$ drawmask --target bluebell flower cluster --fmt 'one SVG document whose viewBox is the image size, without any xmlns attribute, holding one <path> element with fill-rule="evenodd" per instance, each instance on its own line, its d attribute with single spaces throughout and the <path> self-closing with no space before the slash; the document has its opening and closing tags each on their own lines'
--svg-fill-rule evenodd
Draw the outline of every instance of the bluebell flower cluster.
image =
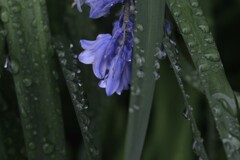
<svg viewBox="0 0 240 160">
<path fill-rule="evenodd" d="M 121 95 L 122 91 L 128 89 L 131 82 L 131 69 L 132 53 L 134 42 L 133 32 L 134 26 L 134 16 L 133 11 L 134 5 L 132 0 L 131 1 L 125 0 L 128 2 L 124 2 L 119 19 L 114 22 L 112 34 L 99 34 L 95 41 L 85 40 L 80 40 L 80 43 L 84 51 L 80 53 L 79 57 L 79 61 L 85 64 L 92 64 L 94 74 L 99 80 L 100 78 L 99 87 L 106 89 L 106 94 L 109 96 L 115 93 Z M 123 0 L 85 0 L 85 3 L 91 7 L 90 16 L 92 18 L 98 18 L 104 16 L 108 14 L 110 9 L 114 4 L 119 3 L 123 3 Z M 77 0 L 76 2 L 79 8 L 81 12 L 81 6 L 84 2 L 83 0 Z"/>
</svg>

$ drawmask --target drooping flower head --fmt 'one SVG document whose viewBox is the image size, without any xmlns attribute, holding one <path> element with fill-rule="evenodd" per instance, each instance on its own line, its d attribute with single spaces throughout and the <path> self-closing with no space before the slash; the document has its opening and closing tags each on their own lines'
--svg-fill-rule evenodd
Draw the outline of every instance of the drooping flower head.
<svg viewBox="0 0 240 160">
<path fill-rule="evenodd" d="M 93 64 L 93 71 L 96 77 L 100 79 L 99 87 L 106 89 L 106 93 L 108 96 L 116 93 L 120 95 L 122 91 L 128 89 L 131 82 L 131 67 L 133 44 L 133 32 L 134 22 L 133 24 L 134 19 L 133 12 L 130 8 L 130 4 L 126 3 L 123 8 L 119 19 L 114 24 L 112 35 L 108 34 L 102 34 L 98 35 L 96 41 L 80 40 L 80 43 L 84 51 L 80 53 L 79 57 L 79 61 L 86 64 Z M 92 5 L 96 1 L 92 0 Z M 105 14 L 105 11 L 100 12 Z M 93 9 L 97 9 L 94 6 Z"/>
<path fill-rule="evenodd" d="M 91 7 L 90 12 L 90 18 L 99 18 L 108 14 L 110 10 L 111 7 L 118 3 L 123 3 L 124 0 L 75 0 L 75 2 L 77 5 L 78 10 L 81 12 L 82 12 L 81 6 L 85 3 L 86 4 Z"/>
</svg>

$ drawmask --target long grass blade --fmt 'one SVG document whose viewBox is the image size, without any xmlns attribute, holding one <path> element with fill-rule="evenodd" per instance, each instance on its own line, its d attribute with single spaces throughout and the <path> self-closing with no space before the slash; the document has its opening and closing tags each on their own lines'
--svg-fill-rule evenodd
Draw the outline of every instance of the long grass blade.
<svg viewBox="0 0 240 160">
<path fill-rule="evenodd" d="M 99 144 L 98 135 L 96 135 L 96 125 L 94 119 L 95 116 L 96 118 L 96 113 L 92 107 L 88 107 L 87 99 L 85 97 L 84 93 L 85 93 L 81 79 L 81 71 L 79 68 L 79 63 L 76 55 L 71 51 L 70 44 L 65 39 L 61 38 L 57 38 L 56 40 L 55 38 L 55 45 L 59 60 L 65 80 L 67 84 L 68 89 L 71 96 L 72 101 L 78 121 L 82 134 L 85 146 L 85 151 L 87 152 L 88 158 L 90 160 L 97 160 L 101 159 Z"/>
<path fill-rule="evenodd" d="M 127 131 L 127 135 L 125 143 L 125 160 L 139 160 L 141 156 L 147 129 L 154 91 L 156 78 L 159 76 L 156 71 L 154 64 L 156 60 L 156 54 L 160 49 L 162 40 L 163 32 L 163 28 L 165 8 L 165 1 L 161 0 L 157 1 L 153 0 L 144 1 L 146 0 L 142 0 L 136 2 L 135 29 L 135 42 L 133 63 L 132 78 L 132 84 L 129 110 Z"/>
<path fill-rule="evenodd" d="M 2 13 L 1 13 L 5 29 L 7 30 L 7 43 L 9 50 L 10 59 L 8 67 L 13 76 L 14 80 L 19 107 L 24 135 L 27 153 L 29 160 L 61 160 L 65 159 L 65 144 L 62 119 L 61 114 L 60 101 L 58 93 L 58 89 L 55 82 L 54 75 L 56 72 L 53 68 L 53 63 L 51 57 L 53 53 L 49 31 L 45 0 L 28 0 L 22 1 L 14 0 L 10 1 L 6 0 L 2 0 L 1 3 Z"/>
<path fill-rule="evenodd" d="M 223 66 L 221 62 L 219 53 L 215 44 L 206 19 L 203 14 L 203 12 L 197 0 L 168 0 L 168 6 L 180 30 L 185 42 L 186 43 L 194 64 L 200 76 L 201 84 L 203 88 L 209 102 L 210 108 L 214 117 L 216 125 L 218 131 L 226 153 L 227 159 L 231 160 L 235 160 L 239 159 L 240 155 L 240 131 L 239 122 L 237 117 L 238 113 L 234 94 L 228 82 L 224 72 Z"/>
<path fill-rule="evenodd" d="M 194 142 L 193 143 L 193 148 L 199 158 L 199 159 L 208 160 L 208 156 L 207 156 L 205 148 L 203 144 L 203 140 L 201 136 L 201 134 L 198 128 L 194 117 L 192 112 L 192 108 L 188 100 L 188 95 L 185 89 L 185 87 L 183 83 L 182 78 L 180 75 L 181 74 L 180 67 L 178 64 L 176 49 L 174 45 L 172 44 L 171 43 L 169 38 L 168 37 L 164 37 L 163 44 L 166 51 L 172 67 L 173 69 L 179 85 L 182 92 L 183 97 L 186 108 L 185 115 L 184 115 L 190 122 L 193 135 Z"/>
</svg>

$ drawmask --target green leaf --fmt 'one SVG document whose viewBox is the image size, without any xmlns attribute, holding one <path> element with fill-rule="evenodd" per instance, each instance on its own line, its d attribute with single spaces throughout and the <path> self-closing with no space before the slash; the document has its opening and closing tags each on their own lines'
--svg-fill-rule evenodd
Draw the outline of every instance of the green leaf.
<svg viewBox="0 0 240 160">
<path fill-rule="evenodd" d="M 61 160 L 65 159 L 65 144 L 63 126 L 58 89 L 55 82 L 56 82 L 56 72 L 53 68 L 53 63 L 52 59 L 53 53 L 49 31 L 45 0 L 28 0 L 22 1 L 14 0 L 10 1 L 6 0 L 1 0 L 1 13 L 4 26 L 8 33 L 7 36 L 7 43 L 9 50 L 9 54 L 11 59 L 8 66 L 12 74 L 14 80 L 21 118 L 28 158 L 30 160 L 48 160 L 50 159 Z"/>
<path fill-rule="evenodd" d="M 174 45 L 169 41 L 171 41 L 168 37 L 164 37 L 163 44 L 166 51 L 172 67 L 174 71 L 176 77 L 182 93 L 186 110 L 184 114 L 184 115 L 190 122 L 193 135 L 194 142 L 193 143 L 193 148 L 199 158 L 199 159 L 208 160 L 208 156 L 207 156 L 205 148 L 203 144 L 203 140 L 201 136 L 201 134 L 198 128 L 194 117 L 192 112 L 192 108 L 188 100 L 188 95 L 185 89 L 185 87 L 182 80 L 180 67 L 178 64 L 176 49 Z"/>
<path fill-rule="evenodd" d="M 191 151 L 192 145 L 191 130 L 189 126 L 189 122 L 184 119 L 181 113 L 183 112 L 185 106 L 184 105 L 183 99 L 181 96 L 181 92 L 174 74 L 172 70 L 169 66 L 168 60 L 163 60 L 161 64 L 161 79 L 157 82 L 156 87 L 156 91 L 154 97 L 153 108 L 151 112 L 151 125 L 149 126 L 147 140 L 144 149 L 144 153 L 143 160 L 180 160 L 190 160 L 194 159 L 194 155 Z M 187 89 L 191 96 L 191 104 L 198 104 L 199 98 L 199 94 L 196 93 L 194 89 L 193 89 L 188 86 Z M 200 105 L 196 105 L 194 109 L 195 112 L 200 109 Z M 174 96 L 174 101 L 172 100 Z"/>
<path fill-rule="evenodd" d="M 97 117 L 96 112 L 92 106 L 88 107 L 88 103 L 86 98 L 85 97 L 85 93 L 81 79 L 82 74 L 78 64 L 79 64 L 78 60 L 76 56 L 71 50 L 70 45 L 66 39 L 62 38 L 56 38 L 55 41 L 55 45 L 59 60 L 65 80 L 70 94 L 75 111 L 84 141 L 85 147 L 88 157 L 89 160 L 97 160 L 101 159 L 101 156 L 99 146 L 99 139 L 96 130 L 95 118 Z"/>
<path fill-rule="evenodd" d="M 156 0 L 142 0 L 136 2 L 135 29 L 135 42 L 133 63 L 132 76 L 132 83 L 129 112 L 128 118 L 127 135 L 125 143 L 125 160 L 136 160 L 140 159 L 143 147 L 147 129 L 152 103 L 155 85 L 155 76 L 158 76 L 156 70 L 154 66 L 156 59 L 155 55 L 160 49 L 162 40 L 165 8 L 165 0 L 154 1 Z"/>
<path fill-rule="evenodd" d="M 191 57 L 199 75 L 202 87 L 209 102 L 210 108 L 214 117 L 216 125 L 218 131 L 226 153 L 228 160 L 235 160 L 239 159 L 240 155 L 240 131 L 239 122 L 237 117 L 238 113 L 234 94 L 227 80 L 220 57 L 219 53 L 215 44 L 206 19 L 203 14 L 203 12 L 197 0 L 168 0 L 168 5 L 173 16 L 180 30 L 184 40 L 187 45 Z"/>
</svg>

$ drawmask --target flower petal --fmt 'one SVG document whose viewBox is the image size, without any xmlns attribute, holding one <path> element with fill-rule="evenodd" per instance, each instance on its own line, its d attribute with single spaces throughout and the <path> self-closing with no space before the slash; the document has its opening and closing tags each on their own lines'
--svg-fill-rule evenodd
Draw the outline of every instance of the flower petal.
<svg viewBox="0 0 240 160">
<path fill-rule="evenodd" d="M 123 64 L 121 60 L 120 58 L 119 60 L 119 55 L 118 55 L 116 56 L 115 56 L 110 67 L 109 71 L 109 75 L 107 81 L 106 92 L 108 96 L 114 94 L 112 93 L 116 92 L 119 87 L 120 83 L 120 79 L 121 79 L 120 77 L 122 73 L 122 70 Z"/>
<path fill-rule="evenodd" d="M 90 50 L 86 50 L 82 52 L 81 52 L 78 58 L 80 62 L 84 63 L 85 64 L 92 64 L 94 61 L 94 57 L 95 57 L 92 51 Z"/>
<path fill-rule="evenodd" d="M 83 49 L 90 49 L 94 48 L 94 44 L 97 43 L 95 41 L 85 40 L 80 40 L 80 44 Z"/>
<path fill-rule="evenodd" d="M 76 4 L 79 11 L 82 12 L 82 8 L 81 7 L 84 3 L 85 0 L 75 0 L 75 4 Z"/>
<path fill-rule="evenodd" d="M 104 57 L 108 43 L 107 43 L 103 45 L 96 51 L 98 53 L 96 53 L 93 65 L 93 71 L 96 77 L 101 79 L 102 78 L 103 78 L 106 72 L 107 67 L 107 63 L 105 59 L 104 61 Z"/>
<path fill-rule="evenodd" d="M 90 18 L 99 18 L 108 14 L 110 10 L 110 8 L 116 4 L 121 2 L 122 4 L 123 2 L 123 0 L 86 0 L 86 2 L 85 3 L 91 7 L 90 14 Z"/>
</svg>

